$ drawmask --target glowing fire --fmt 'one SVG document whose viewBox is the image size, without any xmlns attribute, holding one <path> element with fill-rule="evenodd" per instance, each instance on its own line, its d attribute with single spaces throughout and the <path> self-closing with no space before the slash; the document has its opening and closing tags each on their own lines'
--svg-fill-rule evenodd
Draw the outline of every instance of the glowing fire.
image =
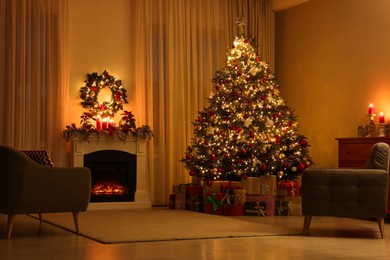
<svg viewBox="0 0 390 260">
<path fill-rule="evenodd" d="M 122 186 L 124 185 L 108 183 L 103 183 L 105 184 L 96 184 L 92 189 L 92 194 L 95 195 L 118 195 L 125 194 L 125 188 Z"/>
</svg>

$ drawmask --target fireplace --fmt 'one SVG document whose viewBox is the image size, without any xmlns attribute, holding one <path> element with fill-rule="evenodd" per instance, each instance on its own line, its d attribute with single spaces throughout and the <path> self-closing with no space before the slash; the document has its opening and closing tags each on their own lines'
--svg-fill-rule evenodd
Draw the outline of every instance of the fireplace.
<svg viewBox="0 0 390 260">
<path fill-rule="evenodd" d="M 136 156 L 137 155 L 121 151 L 113 150 L 103 150 L 90 153 L 84 155 L 84 166 L 91 170 L 92 183 L 91 196 L 91 202 L 111 202 L 134 201 L 134 196 L 136 189 Z"/>
<path fill-rule="evenodd" d="M 91 135 L 88 141 L 81 138 L 76 138 L 71 141 L 72 147 L 71 164 L 75 167 L 81 167 L 85 165 L 84 160 L 85 156 L 94 155 L 99 156 L 92 159 L 93 163 L 88 168 L 96 168 L 97 170 L 91 169 L 91 175 L 94 180 L 96 175 L 103 175 L 96 177 L 104 179 L 98 182 L 106 182 L 105 177 L 110 179 L 115 177 L 117 182 L 121 185 L 129 181 L 129 187 L 127 187 L 129 196 L 118 195 L 124 192 L 113 186 L 106 189 L 104 196 L 92 196 L 91 204 L 90 202 L 87 210 L 102 210 L 138 208 L 151 208 L 151 203 L 149 193 L 149 181 L 148 166 L 146 148 L 146 141 L 129 138 L 126 141 L 120 140 L 114 137 L 102 136 L 99 137 Z M 105 155 L 105 151 L 115 151 L 115 159 L 109 155 Z M 120 173 L 128 168 L 132 174 L 126 176 Z M 125 159 L 117 160 L 123 155 Z M 134 167 L 136 168 L 134 176 Z M 110 195 L 110 189 L 113 194 Z M 97 171 L 97 174 L 92 173 Z M 136 163 L 129 163 L 129 161 Z"/>
</svg>

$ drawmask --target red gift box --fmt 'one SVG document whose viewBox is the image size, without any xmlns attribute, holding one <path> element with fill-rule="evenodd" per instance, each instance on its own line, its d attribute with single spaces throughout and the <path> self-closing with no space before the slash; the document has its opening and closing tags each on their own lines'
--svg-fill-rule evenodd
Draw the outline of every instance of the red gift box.
<svg viewBox="0 0 390 260">
<path fill-rule="evenodd" d="M 211 193 L 206 193 L 205 198 L 204 212 L 209 214 L 222 215 L 223 215 L 223 205 L 222 207 L 224 197 L 222 193 L 213 193 L 209 192 Z"/>
<path fill-rule="evenodd" d="M 278 184 L 278 195 L 289 196 L 301 196 L 300 188 L 299 183 L 298 181 L 289 181 L 285 180 L 287 181 L 280 181 Z"/>
<path fill-rule="evenodd" d="M 232 204 L 228 204 L 224 205 L 224 215 L 231 216 L 243 216 L 244 214 L 244 205 Z"/>
</svg>

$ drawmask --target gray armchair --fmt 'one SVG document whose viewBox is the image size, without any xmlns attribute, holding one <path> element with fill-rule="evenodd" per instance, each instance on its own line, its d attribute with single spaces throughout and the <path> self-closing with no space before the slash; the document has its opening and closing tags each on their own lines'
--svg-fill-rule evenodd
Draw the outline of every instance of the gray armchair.
<svg viewBox="0 0 390 260">
<path fill-rule="evenodd" d="M 0 190 L 0 213 L 7 214 L 8 218 L 6 237 L 8 240 L 11 236 L 12 230 L 14 223 L 15 215 L 20 214 L 29 214 L 36 213 L 40 214 L 40 219 L 42 213 L 65 212 L 72 212 L 76 229 L 76 233 L 79 234 L 78 216 L 79 212 L 85 211 L 89 204 L 91 188 L 91 174 L 89 168 L 79 167 L 55 167 L 47 166 L 37 163 L 24 153 L 9 147 L 0 145 L 0 156 L 2 164 L 0 171 L 0 182 L 2 186 Z"/>
<path fill-rule="evenodd" d="M 372 147 L 370 155 L 365 165 L 365 169 L 348 169 L 344 168 L 332 169 L 309 169 L 303 172 L 302 179 L 302 212 L 304 216 L 304 222 L 303 235 L 308 234 L 312 216 L 329 216 L 359 218 L 376 218 L 380 229 L 381 237 L 384 238 L 384 217 L 386 216 L 388 195 L 389 173 L 389 145 L 385 143 L 377 143 Z"/>
</svg>

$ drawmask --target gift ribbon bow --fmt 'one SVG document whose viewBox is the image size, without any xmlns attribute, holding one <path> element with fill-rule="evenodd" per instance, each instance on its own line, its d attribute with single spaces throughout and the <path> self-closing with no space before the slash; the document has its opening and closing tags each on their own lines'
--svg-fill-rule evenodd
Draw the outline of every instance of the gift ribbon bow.
<svg viewBox="0 0 390 260">
<path fill-rule="evenodd" d="M 258 211 L 258 215 L 261 216 L 265 216 L 264 207 L 265 206 L 260 206 L 260 202 L 256 202 L 257 206 L 255 206 L 255 209 L 259 210 Z"/>
<path fill-rule="evenodd" d="M 222 205 L 223 201 L 221 200 L 217 200 L 216 197 L 216 193 L 212 193 L 212 195 L 207 197 L 207 203 L 210 204 L 208 203 L 213 203 L 213 213 L 216 214 L 216 210 L 217 212 L 219 206 Z"/>
</svg>

